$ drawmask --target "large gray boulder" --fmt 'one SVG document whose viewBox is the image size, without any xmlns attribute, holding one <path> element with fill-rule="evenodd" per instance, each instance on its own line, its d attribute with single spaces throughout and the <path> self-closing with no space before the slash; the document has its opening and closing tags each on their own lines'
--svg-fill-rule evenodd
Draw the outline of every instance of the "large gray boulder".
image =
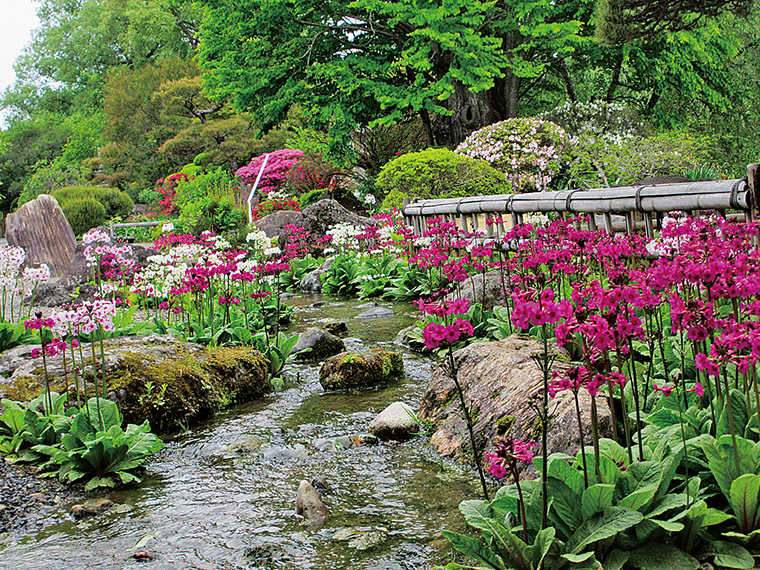
<svg viewBox="0 0 760 570">
<path fill-rule="evenodd" d="M 541 398 L 542 374 L 533 358 L 544 350 L 542 341 L 531 337 L 512 335 L 500 341 L 485 343 L 474 343 L 454 353 L 460 383 L 469 408 L 476 417 L 474 432 L 480 457 L 492 450 L 495 440 L 507 434 L 513 438 L 536 437 L 540 432 L 540 422 L 532 404 Z M 419 419 L 432 421 L 437 427 L 429 442 L 444 456 L 470 459 L 469 441 L 454 382 L 444 368 L 438 366 L 434 371 L 420 405 Z M 548 436 L 548 452 L 578 453 L 580 445 L 574 399 L 570 392 L 563 392 L 549 402 L 551 415 Z M 591 443 L 591 399 L 586 390 L 581 390 L 579 399 L 585 442 Z M 611 432 L 610 412 L 604 397 L 600 394 L 597 399 L 601 435 L 606 438 Z M 560 373 L 569 366 L 566 357 L 560 353 L 552 368 Z"/>
<path fill-rule="evenodd" d="M 324 199 L 310 206 L 303 210 L 295 221 L 295 225 L 302 227 L 310 234 L 309 241 L 310 245 L 316 245 L 318 239 L 326 235 L 329 228 L 341 222 L 347 222 L 356 225 L 368 227 L 368 226 L 377 225 L 373 219 L 360 216 L 348 210 L 335 200 L 329 199 Z"/>
<path fill-rule="evenodd" d="M 345 352 L 332 357 L 325 361 L 320 370 L 320 382 L 325 390 L 339 390 L 378 386 L 402 375 L 403 371 L 403 359 L 399 353 L 386 351 L 379 349 L 357 353 L 351 353 Z"/>
<path fill-rule="evenodd" d="M 319 293 L 322 289 L 322 283 L 321 276 L 327 272 L 335 259 L 335 257 L 329 257 L 316 269 L 306 274 L 302 279 L 300 285 L 302 293 Z"/>
<path fill-rule="evenodd" d="M 6 219 L 6 237 L 9 245 L 23 248 L 26 255 L 26 265 L 36 266 L 42 263 L 47 264 L 53 278 L 61 276 L 69 265 L 77 245 L 74 233 L 56 199 L 52 196 L 44 194 L 23 205 L 17 212 L 9 214 Z"/>
<path fill-rule="evenodd" d="M 507 274 L 503 275 L 498 271 L 491 271 L 484 274 L 478 273 L 469 277 L 461 283 L 456 294 L 449 295 L 448 299 L 459 297 L 467 299 L 471 304 L 478 303 L 482 303 L 484 309 L 489 310 L 498 305 L 503 305 L 505 302 L 505 289 L 508 296 L 510 291 Z"/>
<path fill-rule="evenodd" d="M 281 210 L 272 213 L 257 220 L 253 223 L 257 228 L 265 233 L 269 238 L 278 237 L 285 233 L 285 225 L 297 225 L 297 221 L 300 215 L 299 212 L 292 210 Z"/>
</svg>

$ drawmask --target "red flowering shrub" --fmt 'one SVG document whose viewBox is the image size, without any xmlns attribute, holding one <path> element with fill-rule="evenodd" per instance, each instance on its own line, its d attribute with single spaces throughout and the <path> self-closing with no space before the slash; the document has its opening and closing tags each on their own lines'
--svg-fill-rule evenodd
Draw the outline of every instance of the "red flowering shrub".
<svg viewBox="0 0 760 570">
<path fill-rule="evenodd" d="M 281 187 L 286 181 L 289 172 L 294 165 L 305 156 L 301 150 L 287 149 L 281 149 L 269 154 L 269 158 L 257 190 L 265 195 Z M 260 155 L 255 157 L 246 165 L 237 170 L 236 174 L 244 183 L 254 184 L 265 157 L 265 155 Z"/>
<path fill-rule="evenodd" d="M 320 155 L 316 155 L 304 158 L 293 165 L 287 175 L 287 184 L 298 194 L 304 194 L 314 190 L 326 189 L 335 185 L 335 176 L 342 174 L 341 170 L 330 163 L 322 160 Z"/>
<path fill-rule="evenodd" d="M 176 187 L 179 182 L 188 179 L 188 175 L 183 173 L 175 173 L 163 179 L 156 180 L 155 189 L 162 197 L 159 201 L 159 205 L 161 210 L 161 214 L 169 216 L 175 216 L 179 214 L 179 209 L 174 201 L 176 193 Z"/>
<path fill-rule="evenodd" d="M 262 202 L 252 209 L 252 218 L 254 221 L 274 212 L 282 210 L 288 210 L 301 211 L 298 202 L 291 198 L 276 198 L 272 200 L 268 199 Z"/>
</svg>

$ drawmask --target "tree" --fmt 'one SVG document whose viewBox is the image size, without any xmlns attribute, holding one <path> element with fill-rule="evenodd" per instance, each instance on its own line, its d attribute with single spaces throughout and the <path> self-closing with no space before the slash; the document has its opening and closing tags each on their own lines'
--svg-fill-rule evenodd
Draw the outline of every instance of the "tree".
<svg viewBox="0 0 760 570">
<path fill-rule="evenodd" d="M 32 114 L 36 103 L 53 91 L 64 92 L 79 99 L 79 105 L 99 106 L 100 102 L 100 90 L 109 69 L 116 67 L 139 68 L 169 56 L 189 58 L 198 42 L 195 34 L 200 13 L 191 3 L 165 0 L 40 0 L 39 16 L 40 26 L 33 39 L 16 62 L 17 84 L 4 98 L 3 107 L 15 107 L 14 112 Z"/>
<path fill-rule="evenodd" d="M 672 32 L 694 30 L 705 25 L 722 13 L 729 11 L 736 13 L 747 14 L 753 4 L 751 0 L 600 0 L 598 24 L 599 37 L 609 43 L 626 43 L 638 38 L 656 36 L 664 32 Z"/>
<path fill-rule="evenodd" d="M 554 21 L 552 3 L 541 0 L 478 1 L 458 0 L 419 2 L 412 0 L 364 0 L 327 2 L 320 0 L 201 0 L 206 7 L 198 56 L 206 75 L 208 88 L 215 97 L 231 97 L 239 110 L 253 110 L 255 120 L 266 127 L 278 124 L 292 105 L 302 105 L 315 127 L 329 129 L 335 140 L 347 142 L 349 132 L 358 125 L 392 124 L 412 115 L 420 115 L 429 144 L 455 144 L 475 129 L 501 118 L 517 115 L 523 80 L 542 74 L 553 58 L 571 52 L 581 23 Z"/>
</svg>

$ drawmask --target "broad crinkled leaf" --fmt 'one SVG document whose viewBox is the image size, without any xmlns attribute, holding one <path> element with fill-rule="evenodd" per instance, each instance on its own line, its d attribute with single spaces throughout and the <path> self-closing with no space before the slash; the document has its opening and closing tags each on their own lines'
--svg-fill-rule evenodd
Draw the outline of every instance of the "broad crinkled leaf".
<svg viewBox="0 0 760 570">
<path fill-rule="evenodd" d="M 596 542 L 613 536 L 630 528 L 643 520 L 643 515 L 639 512 L 617 507 L 612 507 L 583 522 L 568 540 L 565 546 L 566 552 L 572 554 L 580 553 L 588 546 L 592 548 Z"/>
<path fill-rule="evenodd" d="M 752 474 L 744 474 L 732 482 L 730 489 L 730 503 L 735 515 L 739 529 L 742 533 L 748 533 L 756 529 L 758 518 L 758 503 L 760 491 L 760 476 Z"/>
<path fill-rule="evenodd" d="M 584 520 L 589 518 L 598 512 L 601 512 L 608 508 L 612 507 L 613 503 L 613 495 L 615 486 L 608 484 L 597 484 L 591 486 L 582 493 L 582 516 Z"/>
</svg>

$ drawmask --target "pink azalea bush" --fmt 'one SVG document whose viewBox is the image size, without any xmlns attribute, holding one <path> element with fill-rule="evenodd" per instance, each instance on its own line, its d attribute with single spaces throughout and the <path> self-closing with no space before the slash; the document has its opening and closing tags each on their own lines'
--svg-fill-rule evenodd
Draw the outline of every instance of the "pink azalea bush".
<svg viewBox="0 0 760 570">
<path fill-rule="evenodd" d="M 258 187 L 257 192 L 267 195 L 283 186 L 287 180 L 290 171 L 298 162 L 304 158 L 304 153 L 299 150 L 285 148 L 269 153 L 269 158 Z M 266 155 L 262 154 L 251 159 L 248 164 L 238 169 L 235 174 L 245 183 L 254 185 Z"/>
</svg>

